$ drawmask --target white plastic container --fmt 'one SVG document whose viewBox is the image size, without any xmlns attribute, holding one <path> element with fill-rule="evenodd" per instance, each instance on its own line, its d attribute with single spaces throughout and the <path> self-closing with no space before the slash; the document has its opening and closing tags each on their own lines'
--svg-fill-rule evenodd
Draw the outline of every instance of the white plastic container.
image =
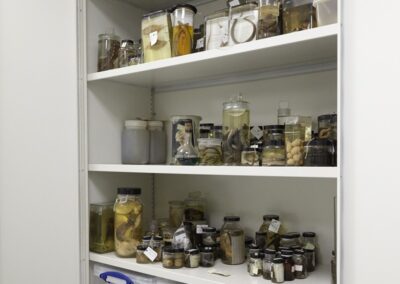
<svg viewBox="0 0 400 284">
<path fill-rule="evenodd" d="M 148 127 L 150 134 L 150 154 L 149 163 L 152 164 L 165 164 L 166 160 L 166 134 L 164 129 L 163 131 L 163 122 L 161 121 L 149 121 L 148 123 Z"/>
<path fill-rule="evenodd" d="M 93 280 L 92 278 L 94 284 L 117 283 L 124 283 L 128 284 L 132 283 L 137 284 L 157 284 L 157 278 L 153 276 L 129 271 L 129 272 L 122 270 L 116 269 L 112 267 L 96 264 L 94 264 L 93 271 Z"/>
<path fill-rule="evenodd" d="M 322 26 L 336 23 L 337 21 L 337 0 L 313 0 L 313 5 L 316 9 L 316 14 L 317 22 L 318 26 Z"/>
<path fill-rule="evenodd" d="M 122 164 L 147 164 L 149 161 L 149 151 L 150 137 L 149 132 L 146 128 L 147 126 L 147 121 L 137 120 L 129 120 L 125 122 L 125 128 L 122 134 L 121 152 Z"/>
</svg>

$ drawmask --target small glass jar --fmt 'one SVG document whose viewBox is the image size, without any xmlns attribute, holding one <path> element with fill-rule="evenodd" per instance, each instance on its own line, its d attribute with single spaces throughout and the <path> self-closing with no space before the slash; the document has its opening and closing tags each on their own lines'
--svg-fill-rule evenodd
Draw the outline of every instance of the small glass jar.
<svg viewBox="0 0 400 284">
<path fill-rule="evenodd" d="M 222 141 L 221 139 L 209 138 L 202 138 L 198 139 L 198 146 L 200 161 L 200 165 L 220 165 L 223 163 L 222 158 L 222 151 L 221 144 L 222 146 Z"/>
<path fill-rule="evenodd" d="M 307 261 L 303 250 L 295 250 L 294 253 L 293 258 L 295 271 L 294 274 L 296 279 L 303 279 L 307 278 L 308 274 L 307 269 Z"/>
<path fill-rule="evenodd" d="M 117 255 L 121 257 L 134 257 L 136 254 L 136 248 L 141 242 L 143 232 L 142 225 L 143 204 L 140 198 L 141 190 L 140 188 L 118 188 L 118 194 L 114 205 L 115 219 L 114 227 L 115 245 L 115 250 Z"/>
<path fill-rule="evenodd" d="M 288 33 L 296 31 L 302 31 L 300 30 L 310 29 L 317 26 L 315 14 L 316 14 L 315 7 L 313 7 L 313 0 L 283 0 L 283 33 Z"/>
<path fill-rule="evenodd" d="M 173 33 L 172 50 L 173 56 L 179 56 L 189 54 L 191 53 L 193 44 L 193 24 L 194 16 L 197 12 L 196 7 L 188 4 L 179 4 L 174 7 L 172 11 L 173 15 L 173 23 L 172 21 Z"/>
<path fill-rule="evenodd" d="M 106 33 L 98 35 L 98 55 L 97 70 L 98 72 L 113 69 L 118 67 L 118 55 L 120 47 L 120 38 L 116 35 L 112 33 Z"/>
<path fill-rule="evenodd" d="M 206 26 L 206 50 L 217 49 L 228 45 L 229 37 L 229 13 L 228 9 L 223 9 L 216 12 L 210 15 L 205 18 Z"/>
<path fill-rule="evenodd" d="M 310 249 L 304 248 L 304 254 L 307 260 L 307 272 L 313 272 L 315 269 L 315 264 L 316 266 L 315 259 L 315 249 Z"/>
<path fill-rule="evenodd" d="M 203 227 L 202 240 L 202 244 L 205 246 L 212 246 L 216 244 L 217 244 L 216 233 L 216 228 L 212 227 L 205 227 L 204 229 Z"/>
<path fill-rule="evenodd" d="M 182 248 L 176 248 L 174 254 L 174 268 L 180 268 L 184 267 L 185 260 L 184 253 L 184 249 Z"/>
<path fill-rule="evenodd" d="M 129 40 L 125 39 L 127 40 L 122 40 L 120 50 L 119 48 L 118 57 L 119 67 L 126 67 L 131 65 L 135 65 L 136 51 L 134 47 L 134 42 L 131 40 Z"/>
<path fill-rule="evenodd" d="M 257 244 L 253 243 L 251 243 L 248 247 L 248 251 L 246 255 L 246 258 L 249 259 L 251 254 L 254 253 L 261 253 L 262 251 L 262 250 Z"/>
<path fill-rule="evenodd" d="M 223 139 L 223 134 L 222 125 L 215 125 L 212 133 L 212 138 L 221 139 Z"/>
<path fill-rule="evenodd" d="M 193 42 L 192 53 L 200 52 L 205 50 L 205 46 L 204 31 L 204 24 L 201 24 L 199 27 L 194 30 L 194 37 Z"/>
<path fill-rule="evenodd" d="M 267 236 L 267 232 L 257 231 L 255 234 L 255 243 L 262 251 L 266 246 Z"/>
<path fill-rule="evenodd" d="M 137 247 L 136 258 L 136 262 L 140 264 L 147 264 L 152 262 L 150 260 L 144 253 L 147 248 L 148 247 L 144 245 L 140 245 L 138 246 Z"/>
<path fill-rule="evenodd" d="M 221 244 L 220 242 L 221 250 L 221 259 L 223 263 L 231 265 L 240 264 L 244 263 L 245 259 L 245 240 L 244 233 L 243 229 L 239 226 L 240 217 L 236 216 L 225 216 L 224 219 L 224 224 L 221 229 Z"/>
<path fill-rule="evenodd" d="M 163 129 L 163 122 L 161 121 L 148 121 L 148 128 L 150 135 L 149 163 L 152 164 L 165 164 L 166 160 L 166 134 L 164 130 Z"/>
<path fill-rule="evenodd" d="M 284 126 L 280 125 L 270 125 L 264 126 L 265 136 L 265 143 L 264 141 L 265 146 L 263 150 L 262 161 L 262 166 L 284 166 L 286 163 L 285 140 L 284 139 Z"/>
<path fill-rule="evenodd" d="M 314 266 L 317 264 L 317 259 L 316 255 L 317 255 L 318 246 L 316 238 L 316 233 L 314 232 L 303 232 L 302 237 L 303 235 L 303 249 L 315 250 L 314 251 L 314 257 L 313 257 L 315 265 Z"/>
<path fill-rule="evenodd" d="M 212 132 L 214 128 L 214 124 L 212 123 L 203 123 L 201 124 L 200 125 L 200 138 L 213 138 L 212 136 Z"/>
<path fill-rule="evenodd" d="M 282 283 L 285 281 L 284 276 L 284 264 L 283 266 L 284 260 L 281 258 L 274 258 L 273 261 L 271 271 L 271 279 L 272 283 Z"/>
<path fill-rule="evenodd" d="M 182 223 L 184 219 L 184 217 L 185 203 L 182 201 L 178 201 L 174 200 L 169 202 L 169 221 L 171 226 L 175 228 L 178 228 Z"/>
<path fill-rule="evenodd" d="M 327 115 L 322 115 L 318 116 L 318 128 L 319 138 L 335 140 L 337 140 L 337 115 L 335 114 L 325 114 Z"/>
<path fill-rule="evenodd" d="M 200 263 L 200 253 L 198 249 L 191 249 L 185 251 L 185 267 L 190 268 L 195 268 L 199 267 Z"/>
<path fill-rule="evenodd" d="M 163 238 L 160 236 L 154 236 L 152 242 L 152 248 L 157 254 L 157 256 L 154 261 L 156 262 L 161 261 L 162 257 L 162 252 L 163 242 L 162 244 Z"/>
<path fill-rule="evenodd" d="M 263 216 L 263 222 L 259 229 L 260 232 L 265 232 L 267 233 L 266 244 L 266 248 L 271 248 L 277 250 L 279 247 L 280 239 L 280 235 L 284 234 L 285 233 L 285 229 L 283 225 L 279 222 L 280 218 L 278 215 L 270 214 L 268 214 Z M 270 223 L 274 223 L 273 227 Z"/>
<path fill-rule="evenodd" d="M 304 127 L 300 124 L 285 124 L 285 134 L 286 156 L 286 166 L 302 166 L 304 163 L 304 137 L 305 131 Z"/>
<path fill-rule="evenodd" d="M 249 259 L 248 258 L 247 268 L 249 275 L 254 277 L 255 276 L 261 276 L 262 274 L 262 264 L 263 262 L 260 253 L 251 253 Z"/>
<path fill-rule="evenodd" d="M 229 36 L 229 40 L 228 45 L 230 46 L 242 43 L 256 40 L 257 34 L 257 26 L 259 13 L 258 8 L 257 2 L 248 2 L 248 3 L 230 8 L 230 15 Z"/>
<path fill-rule="evenodd" d="M 215 260 L 213 247 L 209 246 L 205 246 L 200 249 L 200 258 L 201 258 L 200 262 L 202 267 L 210 267 L 214 266 Z"/>
<path fill-rule="evenodd" d="M 294 246 L 300 246 L 300 233 L 296 232 L 291 232 L 284 234 L 281 236 L 280 245 L 281 246 L 290 248 Z"/>
<path fill-rule="evenodd" d="M 174 228 L 168 225 L 169 226 L 163 227 L 162 232 L 163 242 L 165 246 L 168 246 L 172 244 L 174 232 L 175 232 L 176 228 Z"/>
<path fill-rule="evenodd" d="M 89 244 L 89 250 L 98 253 L 103 253 L 110 252 L 114 250 L 114 220 L 113 203 L 103 203 L 99 204 L 90 204 L 90 221 Z"/>
<path fill-rule="evenodd" d="M 150 246 L 150 242 L 152 238 L 151 236 L 144 236 L 142 239 L 142 243 L 141 243 L 142 245 L 147 247 Z"/>
<path fill-rule="evenodd" d="M 247 147 L 241 153 L 241 165 L 246 166 L 259 166 L 260 156 L 259 151 L 258 153 L 257 148 Z"/>
<path fill-rule="evenodd" d="M 121 144 L 122 151 L 122 155 L 121 159 L 123 164 L 147 164 L 149 161 L 149 149 L 150 135 L 148 130 L 146 129 L 147 125 L 147 121 L 137 120 L 129 120 L 125 122 L 125 129 L 123 130 Z"/>
<path fill-rule="evenodd" d="M 263 266 L 263 278 L 267 280 L 271 280 L 271 270 L 274 257 L 275 259 L 276 251 L 271 249 L 270 249 L 266 249 L 262 252 L 264 253 Z"/>
<path fill-rule="evenodd" d="M 295 273 L 294 275 L 295 270 L 293 258 L 293 252 L 291 251 L 285 251 L 285 253 L 282 252 L 282 257 L 284 261 L 284 280 L 287 281 L 293 281 L 295 278 Z"/>
<path fill-rule="evenodd" d="M 305 145 L 305 149 L 304 166 L 317 166 L 324 167 L 322 166 L 328 167 L 334 165 L 335 158 L 334 157 L 336 153 L 334 145 L 332 141 L 328 139 L 322 139 L 315 137 Z"/>
<path fill-rule="evenodd" d="M 280 17 L 280 10 L 281 0 L 259 0 L 259 13 L 258 28 L 258 32 L 257 39 L 267 38 L 281 34 Z"/>
<path fill-rule="evenodd" d="M 205 204 L 204 200 L 201 196 L 201 193 L 197 192 L 194 192 L 189 194 L 189 198 L 185 199 L 185 204 L 184 217 L 186 221 L 200 221 L 205 220 Z"/>
<path fill-rule="evenodd" d="M 175 263 L 174 265 L 175 259 L 175 250 L 174 248 L 170 246 L 167 246 L 163 248 L 162 259 L 162 265 L 164 268 L 171 269 L 175 268 Z"/>
</svg>

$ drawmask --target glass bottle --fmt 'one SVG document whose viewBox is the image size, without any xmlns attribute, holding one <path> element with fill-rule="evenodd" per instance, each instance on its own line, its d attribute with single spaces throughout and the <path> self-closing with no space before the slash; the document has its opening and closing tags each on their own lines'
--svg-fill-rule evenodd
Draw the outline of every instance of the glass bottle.
<svg viewBox="0 0 400 284">
<path fill-rule="evenodd" d="M 279 247 L 280 239 L 280 235 L 284 234 L 285 233 L 285 229 L 281 222 L 280 223 L 280 218 L 278 215 L 268 214 L 263 216 L 263 222 L 259 229 L 260 232 L 265 232 L 267 233 L 266 242 L 266 248 L 278 249 Z"/>
<path fill-rule="evenodd" d="M 224 163 L 228 165 L 240 165 L 241 161 L 241 152 L 250 144 L 250 135 L 249 128 L 250 114 L 248 102 L 244 101 L 241 95 L 240 95 L 228 102 L 223 103 L 223 143 Z"/>
<path fill-rule="evenodd" d="M 305 256 L 304 255 L 304 251 L 302 250 L 295 250 L 294 253 L 293 258 L 295 270 L 294 274 L 296 279 L 303 279 L 307 278 L 308 274 L 307 269 L 307 261 Z"/>
<path fill-rule="evenodd" d="M 228 9 L 224 9 L 216 12 L 210 15 L 205 18 L 206 26 L 206 50 L 216 49 L 222 47 L 227 46 L 229 39 L 229 14 Z"/>
<path fill-rule="evenodd" d="M 202 244 L 205 246 L 211 246 L 217 244 L 216 228 L 212 227 L 205 227 L 204 229 L 203 227 L 202 238 Z"/>
<path fill-rule="evenodd" d="M 185 251 L 185 267 L 190 268 L 195 268 L 199 267 L 200 263 L 200 253 L 198 249 L 191 249 Z"/>
<path fill-rule="evenodd" d="M 189 130 L 185 131 L 184 144 L 177 149 L 177 152 L 175 157 L 178 164 L 181 165 L 197 165 L 199 162 L 199 158 L 197 152 L 194 148 L 192 144 L 192 132 Z"/>
<path fill-rule="evenodd" d="M 270 125 L 263 127 L 266 133 L 265 138 L 265 146 L 263 150 L 262 161 L 262 166 L 284 166 L 286 163 L 285 140 L 284 139 L 284 125 Z"/>
<path fill-rule="evenodd" d="M 290 233 L 286 233 L 281 236 L 280 245 L 281 246 L 291 248 L 295 246 L 300 246 L 300 233 L 296 232 L 288 232 Z"/>
<path fill-rule="evenodd" d="M 134 47 L 134 42 L 131 40 L 122 40 L 120 50 L 119 48 L 118 57 L 119 67 L 124 67 L 132 65 L 136 65 L 135 64 L 136 51 Z"/>
<path fill-rule="evenodd" d="M 311 249 L 304 248 L 304 254 L 307 260 L 307 271 L 309 272 L 313 272 L 315 269 L 315 249 Z"/>
<path fill-rule="evenodd" d="M 238 44 L 252 41 L 256 40 L 257 36 L 257 26 L 259 13 L 258 8 L 257 2 L 250 1 L 244 4 L 230 8 L 230 15 L 229 36 L 229 40 L 228 45 L 230 46 Z"/>
<path fill-rule="evenodd" d="M 175 258 L 175 249 L 171 246 L 167 246 L 163 248 L 162 259 L 162 265 L 164 268 L 171 269 L 175 268 L 174 264 Z"/>
<path fill-rule="evenodd" d="M 141 243 L 143 231 L 142 226 L 143 203 L 140 198 L 141 190 L 140 188 L 118 188 L 118 194 L 114 205 L 115 219 L 114 229 L 115 243 L 115 250 L 117 255 L 121 257 L 135 257 L 137 246 Z"/>
<path fill-rule="evenodd" d="M 97 70 L 98 72 L 116 68 L 118 68 L 118 54 L 120 47 L 120 38 L 113 33 L 106 33 L 98 35 L 98 55 Z"/>
<path fill-rule="evenodd" d="M 207 246 L 205 246 L 200 249 L 200 258 L 201 258 L 200 262 L 202 267 L 210 267 L 214 266 L 215 261 L 214 256 L 214 251 L 213 247 Z"/>
<path fill-rule="evenodd" d="M 317 262 L 317 257 L 316 257 L 318 249 L 318 246 L 316 238 L 316 233 L 314 232 L 303 232 L 302 237 L 303 235 L 303 249 L 313 250 L 314 252 L 314 256 L 312 257 L 314 260 L 315 266 Z"/>
<path fill-rule="evenodd" d="M 292 256 L 293 258 L 293 254 L 292 251 L 284 251 L 286 252 L 282 252 L 282 257 L 284 261 L 284 280 L 287 281 L 293 281 L 295 278 L 294 272 L 295 272 L 294 262 Z"/>
<path fill-rule="evenodd" d="M 173 21 L 172 23 L 173 31 L 172 52 L 173 56 L 179 56 L 189 54 L 191 53 L 193 45 L 193 24 L 194 16 L 197 12 L 196 7 L 188 4 L 177 4 L 173 9 Z"/>
<path fill-rule="evenodd" d="M 147 128 L 147 122 L 140 120 L 126 120 L 125 123 L 125 127 L 122 133 L 121 146 L 121 159 L 123 164 L 147 164 L 149 161 L 149 156 L 150 134 Z"/>
<path fill-rule="evenodd" d="M 266 249 L 262 252 L 264 252 L 263 267 L 263 278 L 269 280 L 271 280 L 271 270 L 274 257 L 275 259 L 276 251 L 271 249 L 270 249 Z"/>
<path fill-rule="evenodd" d="M 146 264 L 151 263 L 150 259 L 144 254 L 145 251 L 148 247 L 144 245 L 138 245 L 137 248 L 136 258 L 136 262 L 139 264 Z"/>
<path fill-rule="evenodd" d="M 281 0 L 259 0 L 259 13 L 258 28 L 258 32 L 257 39 L 260 39 L 275 36 L 281 34 L 280 21 L 280 10 Z"/>
<path fill-rule="evenodd" d="M 296 31 L 302 31 L 300 30 L 310 29 L 317 26 L 315 14 L 315 7 L 313 7 L 313 0 L 305 0 L 301 1 L 291 0 L 283 0 L 283 33 L 288 33 Z"/>
<path fill-rule="evenodd" d="M 271 271 L 271 279 L 272 283 L 283 283 L 285 279 L 284 278 L 284 267 L 283 262 L 285 261 L 281 258 L 274 258 L 273 261 Z"/>
<path fill-rule="evenodd" d="M 240 264 L 244 263 L 245 259 L 245 240 L 244 233 L 243 229 L 239 226 L 240 217 L 236 216 L 225 216 L 224 219 L 224 223 L 221 229 L 220 245 L 221 247 L 221 259 L 223 263 L 232 265 L 236 264 Z"/>
<path fill-rule="evenodd" d="M 192 51 L 193 53 L 203 51 L 205 50 L 205 46 L 204 31 L 204 24 L 201 24 L 199 27 L 194 30 L 194 35 Z"/>
<path fill-rule="evenodd" d="M 179 227 L 184 219 L 184 210 L 185 206 L 183 201 L 170 201 L 169 204 L 169 221 L 171 226 L 175 228 Z"/>
<path fill-rule="evenodd" d="M 256 252 L 255 253 L 251 253 L 249 258 L 248 261 L 248 267 L 247 265 L 248 272 L 250 276 L 261 276 L 262 274 L 262 263 L 261 254 Z"/>
<path fill-rule="evenodd" d="M 90 251 L 99 253 L 103 253 L 110 252 L 114 250 L 114 220 L 113 203 L 102 203 L 100 204 L 90 204 L 90 222 L 89 247 Z"/>
<path fill-rule="evenodd" d="M 322 139 L 315 136 L 312 140 L 307 143 L 304 147 L 304 166 L 315 166 L 326 167 L 333 166 L 335 158 L 334 157 L 336 151 L 334 145 L 332 141 L 328 139 Z"/>
</svg>

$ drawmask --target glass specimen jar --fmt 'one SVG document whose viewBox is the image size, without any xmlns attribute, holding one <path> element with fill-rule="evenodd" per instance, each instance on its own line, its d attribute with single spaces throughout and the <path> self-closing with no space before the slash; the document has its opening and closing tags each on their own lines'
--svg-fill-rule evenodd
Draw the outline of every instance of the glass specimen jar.
<svg viewBox="0 0 400 284">
<path fill-rule="evenodd" d="M 262 274 L 262 266 L 263 262 L 260 253 L 251 253 L 249 258 L 248 261 L 247 266 L 248 272 L 250 276 L 261 276 Z"/>
<path fill-rule="evenodd" d="M 227 46 L 229 39 L 229 13 L 228 9 L 224 9 L 216 12 L 210 15 L 205 18 L 206 26 L 206 50 L 216 49 L 222 47 Z"/>
<path fill-rule="evenodd" d="M 217 235 L 216 228 L 214 227 L 204 227 L 202 231 L 202 244 L 205 246 L 212 246 L 217 244 Z"/>
<path fill-rule="evenodd" d="M 98 35 L 98 52 L 97 71 L 103 71 L 111 69 L 118 68 L 118 54 L 120 47 L 120 38 L 113 33 L 106 33 Z"/>
<path fill-rule="evenodd" d="M 198 146 L 200 161 L 200 165 L 220 165 L 223 163 L 222 158 L 222 141 L 221 139 L 209 138 L 201 138 L 199 139 L 198 140 Z"/>
<path fill-rule="evenodd" d="M 205 50 L 205 41 L 204 37 L 205 35 L 204 28 L 204 24 L 200 24 L 199 28 L 194 29 L 193 43 L 192 50 L 193 53 L 203 51 Z"/>
<path fill-rule="evenodd" d="M 153 12 L 143 15 L 141 27 L 142 44 L 143 48 L 144 58 L 144 63 L 162 59 L 170 58 L 172 55 L 171 45 L 172 29 L 170 15 L 167 11 L 163 10 Z"/>
<path fill-rule="evenodd" d="M 135 65 L 136 51 L 134 46 L 134 42 L 131 40 L 122 40 L 120 50 L 119 48 L 118 57 L 119 67 L 124 67 L 132 65 Z"/>
<path fill-rule="evenodd" d="M 174 262 L 175 260 L 175 250 L 174 248 L 170 246 L 167 246 L 163 248 L 162 259 L 162 265 L 164 268 L 171 269 L 175 268 Z"/>
<path fill-rule="evenodd" d="M 295 246 L 300 246 L 300 233 L 296 232 L 288 232 L 290 233 L 286 233 L 281 236 L 280 245 L 280 246 L 284 247 L 291 248 Z"/>
<path fill-rule="evenodd" d="M 315 269 L 316 264 L 315 260 L 315 249 L 312 249 L 304 248 L 304 254 L 307 260 L 307 272 L 313 272 Z"/>
<path fill-rule="evenodd" d="M 150 246 L 150 242 L 152 238 L 152 237 L 148 235 L 149 236 L 143 236 L 141 244 L 147 247 Z"/>
<path fill-rule="evenodd" d="M 244 101 L 241 95 L 240 95 L 228 102 L 223 103 L 223 152 L 224 164 L 229 165 L 241 165 L 241 151 L 249 146 L 250 138 L 249 128 L 250 114 L 248 102 Z"/>
<path fill-rule="evenodd" d="M 214 128 L 214 124 L 212 123 L 203 123 L 201 124 L 200 125 L 200 138 L 214 138 L 212 134 L 212 132 Z"/>
<path fill-rule="evenodd" d="M 303 279 L 307 278 L 308 274 L 307 269 L 307 261 L 305 256 L 304 255 L 304 251 L 302 250 L 295 250 L 294 253 L 293 258 L 295 270 L 294 274 L 296 279 Z"/>
<path fill-rule="evenodd" d="M 102 203 L 100 204 L 90 204 L 90 222 L 89 247 L 90 251 L 99 253 L 103 253 L 110 252 L 114 250 L 114 220 L 113 203 Z"/>
<path fill-rule="evenodd" d="M 174 251 L 174 268 L 180 268 L 184 267 L 185 260 L 184 255 L 184 249 L 182 248 L 176 248 Z"/>
<path fill-rule="evenodd" d="M 257 30 L 258 18 L 259 14 L 258 3 L 250 1 L 248 3 L 230 8 L 230 15 L 229 36 L 229 40 L 228 45 L 230 46 L 242 43 L 251 41 L 256 40 L 257 34 Z"/>
<path fill-rule="evenodd" d="M 274 258 L 273 261 L 271 271 L 271 279 L 272 283 L 282 283 L 285 281 L 284 276 L 284 264 L 283 266 L 284 260 L 281 258 Z"/>
<path fill-rule="evenodd" d="M 173 26 L 173 31 L 172 52 L 173 56 L 179 56 L 189 54 L 191 53 L 193 45 L 193 24 L 194 16 L 197 12 L 196 7 L 188 4 L 179 4 L 174 7 L 172 11 L 173 17 L 172 28 Z"/>
<path fill-rule="evenodd" d="M 255 232 L 255 244 L 262 250 L 266 247 L 267 233 L 268 232 L 264 232 L 259 231 Z"/>
<path fill-rule="evenodd" d="M 281 222 L 280 223 L 280 218 L 278 215 L 268 214 L 263 216 L 263 222 L 259 229 L 260 232 L 265 232 L 267 233 L 266 240 L 266 248 L 274 249 L 278 249 L 279 247 L 280 239 L 280 235 L 281 235 L 285 233 L 285 229 Z"/>
<path fill-rule="evenodd" d="M 205 246 L 200 249 L 200 258 L 201 258 L 200 262 L 202 267 L 210 267 L 214 266 L 215 261 L 214 256 L 214 251 L 213 247 L 209 246 Z"/>
<path fill-rule="evenodd" d="M 252 253 L 261 253 L 262 251 L 262 250 L 257 244 L 253 243 L 252 243 L 248 245 L 248 251 L 246 253 L 246 258 L 248 259 Z"/>
<path fill-rule="evenodd" d="M 125 129 L 123 130 L 121 142 L 122 154 L 121 160 L 123 164 L 144 164 L 148 163 L 149 159 L 149 146 L 150 138 L 149 131 L 146 129 L 147 125 L 147 121 L 137 120 L 129 120 L 125 122 Z"/>
<path fill-rule="evenodd" d="M 141 190 L 140 188 L 118 188 L 118 194 L 114 205 L 115 219 L 114 230 L 115 240 L 115 250 L 117 255 L 121 257 L 134 257 L 136 253 L 136 247 L 140 244 L 142 237 L 142 223 L 143 205 L 140 198 Z"/>
<path fill-rule="evenodd" d="M 200 221 L 205 220 L 205 201 L 202 197 L 201 192 L 191 192 L 188 197 L 185 201 L 184 219 L 187 221 Z"/>
<path fill-rule="evenodd" d="M 284 134 L 284 125 L 270 125 L 263 128 L 266 133 L 265 138 L 265 146 L 263 150 L 262 159 L 262 166 L 284 166 L 286 163 L 286 156 Z"/>
<path fill-rule="evenodd" d="M 163 243 L 162 245 L 163 238 L 160 236 L 154 236 L 152 242 L 151 246 L 153 250 L 157 253 L 157 256 L 154 261 L 156 262 L 161 261 L 162 257 L 162 249 Z"/>
<path fill-rule="evenodd" d="M 302 166 L 304 163 L 304 128 L 299 124 L 285 124 L 285 134 L 286 156 L 286 166 Z"/>
<path fill-rule="evenodd" d="M 180 226 L 182 223 L 184 219 L 184 213 L 185 205 L 183 201 L 170 201 L 169 204 L 169 221 L 171 226 L 176 228 Z"/>
<path fill-rule="evenodd" d="M 263 278 L 269 280 L 271 280 L 271 272 L 273 260 L 275 258 L 276 252 L 275 250 L 270 249 L 266 249 L 262 252 L 264 253 L 263 266 Z"/>
<path fill-rule="evenodd" d="M 240 264 L 244 263 L 245 259 L 245 240 L 244 233 L 243 229 L 239 226 L 240 217 L 236 216 L 225 216 L 224 219 L 224 223 L 221 229 L 220 245 L 221 247 L 221 259 L 223 263 L 231 265 Z"/>
<path fill-rule="evenodd" d="M 326 167 L 333 166 L 334 164 L 335 149 L 332 141 L 328 139 L 321 139 L 315 137 L 305 145 L 304 150 L 305 148 L 304 166 L 315 166 Z"/>
<path fill-rule="evenodd" d="M 275 36 L 281 34 L 280 21 L 280 10 L 281 0 L 259 0 L 259 9 L 258 30 L 257 39 L 260 39 Z"/>
<path fill-rule="evenodd" d="M 260 158 L 259 151 L 258 153 L 257 148 L 247 147 L 241 152 L 241 165 L 246 166 L 259 166 Z"/>
<path fill-rule="evenodd" d="M 196 268 L 200 266 L 200 251 L 197 249 L 190 249 L 185 251 L 185 267 L 190 268 Z"/>
<path fill-rule="evenodd" d="M 196 165 L 198 164 L 200 160 L 197 152 L 193 146 L 192 141 L 192 132 L 188 129 L 185 133 L 184 140 L 184 144 L 178 148 L 175 157 L 176 160 L 178 165 Z"/>
<path fill-rule="evenodd" d="M 281 257 L 283 258 L 284 262 L 284 280 L 287 281 L 293 281 L 295 278 L 295 273 L 294 275 L 295 270 L 293 258 L 293 252 L 291 251 L 283 251 Z"/>
<path fill-rule="evenodd" d="M 319 138 L 324 138 L 328 139 L 337 140 L 337 114 L 325 114 L 327 115 L 322 115 L 318 116 L 318 128 Z"/>
<path fill-rule="evenodd" d="M 150 135 L 150 140 L 149 159 L 149 163 L 152 164 L 164 164 L 166 161 L 166 134 L 164 130 L 163 129 L 163 122 L 161 121 L 148 121 L 147 126 L 148 124 L 148 128 Z"/>
<path fill-rule="evenodd" d="M 310 29 L 317 26 L 316 22 L 315 11 L 315 7 L 313 7 L 313 0 L 283 0 L 283 33 L 288 33 L 296 31 L 302 31 L 300 30 Z"/>
<path fill-rule="evenodd" d="M 150 260 L 144 253 L 147 248 L 148 247 L 144 245 L 140 245 L 138 246 L 137 247 L 136 258 L 136 262 L 140 264 L 147 264 L 152 262 Z"/>
</svg>

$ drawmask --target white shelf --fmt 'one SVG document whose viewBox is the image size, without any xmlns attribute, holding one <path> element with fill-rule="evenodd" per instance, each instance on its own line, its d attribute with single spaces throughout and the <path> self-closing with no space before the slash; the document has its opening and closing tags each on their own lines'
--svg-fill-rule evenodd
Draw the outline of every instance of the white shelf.
<svg viewBox="0 0 400 284">
<path fill-rule="evenodd" d="M 261 277 L 252 277 L 248 275 L 246 264 L 238 265 L 225 265 L 218 261 L 214 267 L 215 269 L 229 273 L 231 276 L 227 277 L 211 274 L 207 272 L 212 268 L 202 268 L 202 267 L 194 269 L 185 268 L 177 269 L 166 269 L 162 267 L 161 263 L 149 264 L 137 264 L 136 259 L 130 258 L 119 258 L 113 253 L 102 254 L 90 253 L 90 260 L 96 262 L 124 269 L 138 272 L 180 282 L 194 284 L 221 284 L 225 283 L 234 284 L 263 284 L 271 282 L 267 281 Z M 306 280 L 295 280 L 294 284 L 298 281 L 304 284 L 330 284 L 330 275 L 328 267 L 318 267 L 316 271 L 311 274 Z"/>
<path fill-rule="evenodd" d="M 338 178 L 338 167 L 257 167 L 235 166 L 184 166 L 162 165 L 131 165 L 109 164 L 89 164 L 89 171 L 94 172 L 106 172 L 129 173 L 169 174 L 188 175 L 209 175 L 232 176 L 252 176 L 275 177 L 292 177 L 315 178 Z"/>
<path fill-rule="evenodd" d="M 338 23 L 308 30 L 301 31 L 223 48 L 196 53 L 184 56 L 171 58 L 143 64 L 88 74 L 87 79 L 89 83 L 100 80 L 110 80 L 145 87 L 150 87 L 161 90 L 170 88 L 194 86 L 198 84 L 206 84 L 210 85 L 216 82 L 236 81 L 240 78 L 247 77 L 251 80 L 267 77 L 296 72 L 304 73 L 310 70 L 325 68 L 336 68 Z"/>
<path fill-rule="evenodd" d="M 149 0 L 145 1 L 141 0 L 123 0 L 137 7 L 146 11 L 151 11 L 169 8 L 173 7 L 176 4 L 185 3 L 189 3 L 195 5 L 195 6 L 204 3 L 217 1 L 215 0 Z"/>
</svg>

